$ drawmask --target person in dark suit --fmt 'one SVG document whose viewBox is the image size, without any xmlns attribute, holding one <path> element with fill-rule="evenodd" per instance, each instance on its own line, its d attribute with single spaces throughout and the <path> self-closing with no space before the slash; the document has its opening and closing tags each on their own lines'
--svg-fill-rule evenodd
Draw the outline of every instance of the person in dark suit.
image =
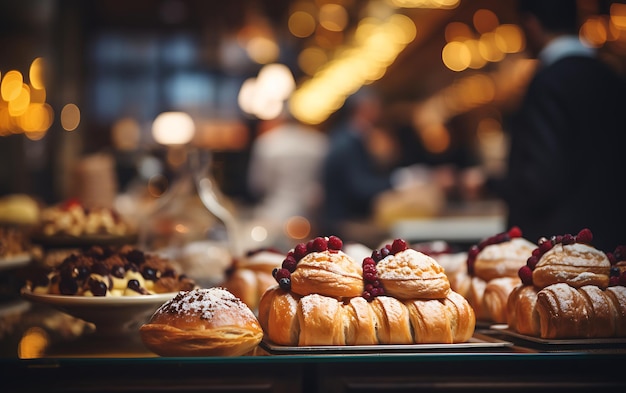
<svg viewBox="0 0 626 393">
<path fill-rule="evenodd" d="M 618 244 L 626 244 L 626 161 L 624 154 L 626 147 L 626 85 L 624 79 L 597 57 L 595 51 L 582 43 L 578 35 L 578 19 L 576 1 L 519 0 L 520 24 L 525 31 L 528 51 L 539 60 L 537 71 L 530 82 L 520 108 L 510 125 L 511 139 L 508 174 L 505 184 L 505 199 L 508 205 L 508 226 L 518 225 L 527 239 L 535 241 L 542 237 L 568 233 L 575 234 L 583 228 L 590 228 L 594 236 L 593 246 L 611 252 Z"/>
<path fill-rule="evenodd" d="M 370 217 L 372 212 L 372 205 L 374 198 L 382 192 L 392 187 L 389 170 L 380 166 L 374 155 L 368 147 L 369 140 L 376 127 L 381 115 L 382 104 L 380 99 L 374 92 L 364 89 L 348 99 L 344 108 L 345 116 L 330 133 L 329 149 L 324 160 L 322 174 L 322 181 L 325 197 L 321 216 L 323 232 L 341 234 L 341 223 L 352 220 L 362 220 Z"/>
</svg>

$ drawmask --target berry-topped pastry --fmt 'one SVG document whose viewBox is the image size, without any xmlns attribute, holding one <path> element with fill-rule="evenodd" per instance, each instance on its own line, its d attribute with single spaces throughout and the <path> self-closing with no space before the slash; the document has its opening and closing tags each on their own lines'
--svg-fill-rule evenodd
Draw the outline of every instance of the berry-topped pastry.
<svg viewBox="0 0 626 393">
<path fill-rule="evenodd" d="M 512 227 L 508 231 L 496 234 L 483 240 L 469 249 L 467 256 L 467 269 L 471 278 L 466 297 L 474 309 L 479 320 L 500 323 L 506 323 L 506 302 L 511 291 L 521 282 L 517 275 L 519 268 L 525 264 L 535 246 L 523 237 L 520 227 Z"/>
<path fill-rule="evenodd" d="M 618 245 L 613 252 L 607 252 L 607 256 L 611 264 L 609 283 L 610 286 L 615 286 L 619 285 L 626 286 L 626 245 Z"/>
<path fill-rule="evenodd" d="M 567 234 L 538 239 L 536 247 L 527 261 L 526 265 L 519 269 L 519 275 L 524 284 L 532 284 L 539 288 L 543 288 L 554 283 L 565 283 L 577 288 L 586 285 L 594 285 L 604 289 L 608 286 L 611 264 L 606 254 L 592 246 L 593 235 L 589 229 L 585 228 L 576 235 Z"/>
<path fill-rule="evenodd" d="M 280 268 L 274 269 L 274 276 L 278 284 L 268 289 L 261 298 L 258 309 L 258 318 L 268 339 L 277 345 L 302 346 L 439 343 L 455 343 L 467 341 L 473 335 L 475 324 L 475 314 L 466 299 L 451 290 L 443 269 L 434 259 L 408 247 L 406 241 L 397 239 L 379 250 L 375 250 L 359 264 L 342 251 L 343 241 L 335 236 L 316 238 L 306 243 L 299 244 L 287 254 Z"/>
<path fill-rule="evenodd" d="M 364 271 L 363 276 L 367 280 L 366 262 L 375 263 L 378 278 L 386 294 L 401 299 L 410 299 L 423 298 L 432 299 L 445 298 L 450 290 L 450 284 L 443 268 L 431 257 L 408 247 L 407 243 L 401 239 L 396 239 L 390 244 L 373 252 L 372 257 L 364 259 L 363 264 Z"/>
<path fill-rule="evenodd" d="M 575 235 L 569 234 L 560 235 L 539 239 L 537 247 L 519 272 L 523 284 L 515 289 L 509 297 L 507 307 L 509 326 L 520 333 L 548 339 L 579 338 L 626 337 L 626 287 L 619 285 L 619 278 L 610 286 L 609 274 L 612 274 L 611 257 L 592 246 L 593 235 L 589 229 L 585 228 Z"/>
<path fill-rule="evenodd" d="M 226 272 L 225 279 L 219 286 L 225 288 L 239 298 L 253 310 L 256 310 L 260 298 L 266 289 L 277 283 L 271 273 L 275 268 L 280 267 L 285 255 L 276 249 L 268 248 L 258 248 L 260 249 L 249 250 L 245 255 L 235 258 L 231 266 Z"/>
<path fill-rule="evenodd" d="M 287 255 L 280 268 L 275 269 L 274 276 L 281 287 L 302 296 L 317 293 L 327 296 L 340 297 L 352 297 L 361 295 L 363 291 L 363 282 L 361 265 L 342 251 L 343 241 L 334 235 L 329 237 L 317 237 L 306 243 L 300 243 L 291 251 Z"/>
</svg>

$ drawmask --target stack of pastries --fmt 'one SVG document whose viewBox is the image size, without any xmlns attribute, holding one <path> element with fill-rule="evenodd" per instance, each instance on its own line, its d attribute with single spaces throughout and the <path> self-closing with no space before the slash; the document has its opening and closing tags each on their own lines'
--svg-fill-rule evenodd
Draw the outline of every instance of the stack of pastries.
<svg viewBox="0 0 626 393">
<path fill-rule="evenodd" d="M 278 284 L 268 289 L 260 300 L 258 318 L 268 340 L 279 345 L 296 346 L 403 344 L 466 342 L 473 335 L 476 321 L 474 312 L 465 298 L 452 290 L 443 269 L 433 258 L 408 247 L 404 240 L 397 239 L 358 262 L 344 252 L 342 240 L 335 236 L 316 238 L 296 246 L 273 273 Z"/>
<path fill-rule="evenodd" d="M 514 289 L 508 298 L 507 310 L 509 327 L 519 333 L 545 339 L 586 338 L 626 337 L 626 274 L 622 274 L 614 254 L 611 261 L 607 254 L 592 245 L 593 236 L 590 230 L 585 228 L 576 235 L 567 234 L 540 239 L 523 267 L 518 270 L 522 284 Z"/>
<path fill-rule="evenodd" d="M 251 310 L 256 310 L 260 299 L 264 292 L 270 287 L 276 284 L 272 272 L 276 267 L 280 267 L 284 258 L 284 254 L 275 249 L 267 248 L 249 250 L 244 256 L 234 259 L 232 266 L 227 270 L 225 281 L 218 286 L 225 288 L 243 301 Z"/>
<path fill-rule="evenodd" d="M 517 227 L 512 227 L 507 231 L 488 237 L 470 248 L 467 255 L 467 269 L 469 280 L 467 292 L 464 294 L 473 308 L 479 321 L 498 323 L 507 323 L 507 303 L 508 297 L 515 287 L 521 283 L 517 273 L 520 267 L 524 266 L 535 245 L 522 237 L 522 231 Z"/>
</svg>

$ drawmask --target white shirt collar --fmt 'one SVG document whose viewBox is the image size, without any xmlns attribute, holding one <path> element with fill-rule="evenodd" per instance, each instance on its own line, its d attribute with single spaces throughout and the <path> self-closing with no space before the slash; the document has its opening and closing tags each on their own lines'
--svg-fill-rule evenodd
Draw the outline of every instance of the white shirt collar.
<svg viewBox="0 0 626 393">
<path fill-rule="evenodd" d="M 579 56 L 594 57 L 596 53 L 594 49 L 584 45 L 577 36 L 562 36 L 554 39 L 539 53 L 539 59 L 544 66 L 547 66 L 565 57 L 572 56 Z"/>
</svg>

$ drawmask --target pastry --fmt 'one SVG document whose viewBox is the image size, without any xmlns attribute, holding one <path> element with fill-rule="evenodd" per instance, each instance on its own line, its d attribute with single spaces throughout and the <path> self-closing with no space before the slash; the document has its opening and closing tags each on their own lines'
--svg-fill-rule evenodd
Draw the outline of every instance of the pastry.
<svg viewBox="0 0 626 393">
<path fill-rule="evenodd" d="M 300 243 L 286 257 L 287 263 L 297 264 L 298 268 L 290 274 L 290 287 L 293 292 L 303 296 L 315 293 L 336 297 L 350 297 L 359 296 L 363 291 L 362 268 L 356 261 L 337 247 L 332 247 L 332 241 L 319 237 L 307 243 Z"/>
<path fill-rule="evenodd" d="M 609 279 L 609 285 L 613 286 L 616 285 L 621 285 L 626 286 L 626 245 L 618 245 L 614 251 L 606 253 L 608 259 L 611 264 L 610 274 Z"/>
<path fill-rule="evenodd" d="M 507 324 L 507 304 L 509 295 L 517 286 L 521 284 L 521 280 L 517 277 L 499 277 L 491 280 L 485 284 L 480 310 L 488 317 L 490 321 L 500 324 Z"/>
<path fill-rule="evenodd" d="M 465 295 L 475 311 L 478 319 L 482 321 L 501 323 L 507 323 L 507 314 L 506 305 L 509 295 L 515 286 L 520 283 L 518 276 L 519 268 L 525 265 L 535 246 L 534 244 L 522 237 L 522 231 L 517 227 L 512 227 L 506 232 L 499 233 L 483 240 L 470 248 L 467 254 L 467 270 L 471 278 Z"/>
<path fill-rule="evenodd" d="M 32 292 L 46 294 L 86 296 L 132 296 L 174 292 L 193 289 L 196 285 L 194 281 L 183 274 L 178 273 L 172 261 L 142 251 L 131 246 L 124 246 L 120 248 L 115 248 L 107 246 L 94 246 L 86 250 L 75 252 L 64 258 L 62 262 L 49 273 L 28 277 L 27 286 Z"/>
<path fill-rule="evenodd" d="M 611 264 L 607 255 L 592 246 L 593 235 L 589 229 L 585 228 L 576 235 L 566 234 L 539 239 L 537 247 L 519 272 L 519 276 L 522 282 L 509 296 L 507 307 L 509 327 L 520 333 L 548 339 L 577 338 L 626 337 L 626 288 L 618 280 L 609 280 Z"/>
<path fill-rule="evenodd" d="M 588 285 L 577 288 L 565 283 L 558 283 L 546 287 L 538 292 L 536 306 L 540 321 L 540 334 L 542 338 L 550 339 L 559 338 L 594 338 L 624 336 L 626 323 L 626 287 L 618 286 L 603 290 L 596 286 Z"/>
<path fill-rule="evenodd" d="M 263 331 L 257 319 L 247 305 L 224 288 L 215 287 L 207 289 L 196 289 L 189 291 L 181 291 L 172 299 L 162 305 L 152 316 L 148 322 L 140 327 L 140 335 L 143 342 L 150 350 L 162 356 L 238 356 L 246 354 L 253 350 L 259 343 L 263 336 Z"/>
<path fill-rule="evenodd" d="M 410 248 L 388 255 L 377 261 L 376 268 L 378 272 L 378 278 L 385 289 L 386 293 L 399 299 L 410 299 L 423 298 L 432 299 L 445 298 L 450 289 L 450 284 L 443 268 L 434 259 L 427 255 Z"/>
<path fill-rule="evenodd" d="M 259 300 L 264 292 L 270 287 L 276 284 L 272 272 L 276 267 L 280 267 L 285 255 L 276 250 L 263 248 L 247 252 L 245 256 L 235 259 L 231 268 L 226 271 L 226 279 L 219 286 L 228 290 L 243 301 L 253 310 L 257 309 Z"/>
<path fill-rule="evenodd" d="M 344 261 L 341 239 L 332 236 L 327 238 L 316 238 L 306 243 L 302 243 L 288 253 L 280 268 L 274 271 L 274 277 L 278 283 L 264 293 L 259 303 L 258 318 L 267 338 L 275 344 L 291 346 L 404 344 L 427 343 L 453 343 L 466 341 L 472 336 L 475 326 L 475 314 L 467 300 L 455 292 L 451 291 L 442 267 L 431 258 L 408 247 L 404 240 L 397 239 L 363 259 L 360 280 L 361 292 L 354 296 L 354 286 L 342 285 L 343 291 L 329 290 L 330 282 L 319 279 L 320 274 L 300 274 L 301 267 L 308 273 L 312 270 L 312 264 L 331 264 L 335 256 Z M 344 281 L 345 273 L 336 278 Z M 311 282 L 302 282 L 308 277 L 312 277 Z M 379 273 L 378 268 L 382 263 L 384 267 Z M 386 291 L 388 282 L 392 290 Z M 325 272 L 333 270 L 326 267 Z"/>
</svg>

